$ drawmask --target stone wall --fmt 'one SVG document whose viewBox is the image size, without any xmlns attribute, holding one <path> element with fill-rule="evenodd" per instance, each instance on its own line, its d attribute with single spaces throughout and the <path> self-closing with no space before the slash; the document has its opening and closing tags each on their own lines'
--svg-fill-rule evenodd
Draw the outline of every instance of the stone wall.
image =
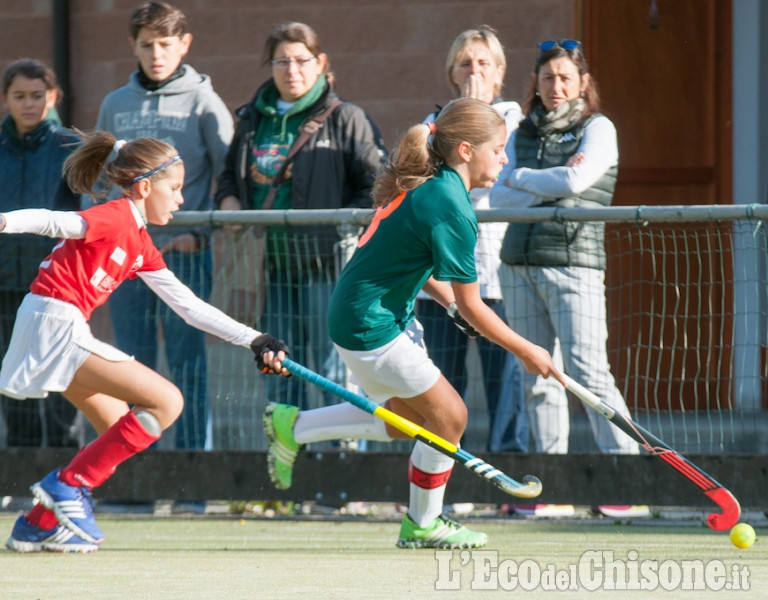
<svg viewBox="0 0 768 600">
<path fill-rule="evenodd" d="M 504 95 L 509 99 L 520 99 L 527 83 L 537 40 L 577 37 L 579 0 L 391 0 L 386 2 L 369 0 L 285 0 L 279 3 L 248 0 L 176 0 L 175 4 L 186 12 L 194 38 L 188 62 L 212 77 L 214 86 L 232 111 L 247 101 L 269 72 L 262 64 L 262 49 L 268 31 L 276 23 L 286 20 L 304 21 L 317 30 L 337 78 L 339 95 L 364 107 L 380 127 L 389 148 L 407 126 L 424 118 L 436 105 L 451 98 L 444 76 L 444 61 L 451 42 L 461 30 L 487 23 L 497 27 L 509 61 Z M 68 93 L 70 124 L 85 129 L 93 128 L 100 103 L 108 92 L 124 84 L 137 64 L 129 48 L 127 23 L 132 10 L 140 3 L 136 0 L 69 0 L 70 86 Z M 16 58 L 32 56 L 53 64 L 53 2 L 61 0 L 5 0 L 0 5 L 0 69 Z"/>
</svg>

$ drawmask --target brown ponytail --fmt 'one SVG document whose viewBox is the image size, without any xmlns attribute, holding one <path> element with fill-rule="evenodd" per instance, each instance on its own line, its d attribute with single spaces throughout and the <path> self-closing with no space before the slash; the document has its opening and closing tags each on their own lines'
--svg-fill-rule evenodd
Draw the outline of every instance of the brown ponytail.
<svg viewBox="0 0 768 600">
<path fill-rule="evenodd" d="M 489 140 L 495 131 L 506 126 L 504 120 L 491 105 L 473 98 L 460 98 L 450 102 L 442 109 L 434 123 L 434 133 L 430 142 L 431 127 L 425 124 L 412 126 L 401 138 L 396 149 L 392 153 L 387 164 L 376 179 L 373 190 L 373 199 L 376 206 L 385 205 L 400 193 L 416 188 L 434 175 L 441 163 L 450 161 L 455 155 L 458 145 L 464 141 L 476 147 Z"/>
<path fill-rule="evenodd" d="M 109 133 L 101 131 L 90 133 L 77 132 L 83 137 L 83 144 L 68 157 L 64 165 L 64 171 L 69 185 L 76 193 L 100 196 L 106 195 L 106 191 L 96 192 L 93 189 L 103 169 L 109 182 L 125 188 L 132 180 L 143 175 L 177 155 L 175 148 L 169 144 L 153 138 L 138 138 L 119 147 L 113 159 L 109 160 L 110 155 L 115 152 L 116 138 Z M 164 170 L 152 175 L 153 179 L 167 176 Z"/>
</svg>

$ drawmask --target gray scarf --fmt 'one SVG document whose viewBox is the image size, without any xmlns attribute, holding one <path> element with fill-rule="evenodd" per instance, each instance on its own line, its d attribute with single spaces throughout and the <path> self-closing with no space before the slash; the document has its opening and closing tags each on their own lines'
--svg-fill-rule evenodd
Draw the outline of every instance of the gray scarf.
<svg viewBox="0 0 768 600">
<path fill-rule="evenodd" d="M 530 119 L 541 135 L 547 135 L 553 132 L 566 130 L 581 120 L 586 106 L 584 99 L 580 97 L 562 104 L 552 111 L 547 112 L 543 104 L 539 104 L 530 112 Z"/>
</svg>

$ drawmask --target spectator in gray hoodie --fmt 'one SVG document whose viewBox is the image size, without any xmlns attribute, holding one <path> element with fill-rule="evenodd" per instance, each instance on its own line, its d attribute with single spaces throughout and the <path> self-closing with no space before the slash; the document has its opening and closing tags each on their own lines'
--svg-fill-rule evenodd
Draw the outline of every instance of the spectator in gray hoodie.
<svg viewBox="0 0 768 600">
<path fill-rule="evenodd" d="M 96 128 L 112 133 L 118 139 L 131 140 L 141 137 L 151 137 L 163 140 L 177 148 L 186 168 L 183 190 L 185 200 L 181 210 L 212 210 L 212 183 L 222 167 L 233 133 L 233 120 L 228 108 L 213 89 L 210 78 L 183 62 L 192 41 L 184 12 L 166 2 L 146 2 L 134 11 L 129 23 L 131 47 L 140 64 L 126 85 L 108 94 L 100 107 Z M 189 326 L 169 309 L 139 280 L 130 280 L 112 294 L 109 303 L 117 346 L 151 368 L 156 368 L 158 350 L 157 327 L 161 322 L 164 334 L 166 355 L 173 382 L 182 390 L 186 407 L 176 425 L 176 448 L 211 448 L 210 402 L 207 387 L 207 364 L 203 332 Z M 176 227 L 163 231 L 150 229 L 154 242 L 161 251 L 169 268 L 202 299 L 209 299 L 212 283 L 212 258 L 209 241 L 210 231 L 204 228 Z"/>
</svg>

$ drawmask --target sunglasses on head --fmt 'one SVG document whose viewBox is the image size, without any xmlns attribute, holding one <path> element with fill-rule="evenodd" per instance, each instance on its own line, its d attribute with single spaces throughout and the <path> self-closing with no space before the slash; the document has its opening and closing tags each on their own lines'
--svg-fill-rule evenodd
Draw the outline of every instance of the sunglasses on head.
<svg viewBox="0 0 768 600">
<path fill-rule="evenodd" d="M 563 40 L 549 40 L 540 42 L 538 45 L 539 50 L 545 52 L 553 49 L 559 47 L 567 51 L 571 51 L 575 50 L 581 46 L 581 42 L 577 40 L 567 39 Z"/>
</svg>

